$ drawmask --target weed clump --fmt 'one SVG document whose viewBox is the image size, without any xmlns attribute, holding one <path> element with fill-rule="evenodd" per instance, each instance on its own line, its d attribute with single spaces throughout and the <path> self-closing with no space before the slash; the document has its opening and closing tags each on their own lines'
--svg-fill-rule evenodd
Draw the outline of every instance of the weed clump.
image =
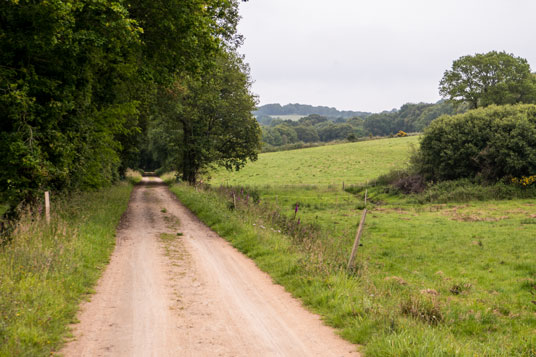
<svg viewBox="0 0 536 357">
<path fill-rule="evenodd" d="M 142 178 L 142 176 L 140 172 L 128 168 L 125 173 L 125 177 L 129 182 L 133 184 L 137 184 L 141 182 Z"/>
<path fill-rule="evenodd" d="M 164 183 L 168 184 L 166 185 L 171 185 L 177 182 L 178 182 L 178 177 L 176 172 L 172 171 L 170 172 L 162 173 L 160 176 L 160 177 Z"/>
<path fill-rule="evenodd" d="M 401 302 L 400 307 L 401 314 L 408 316 L 421 321 L 427 324 L 436 325 L 443 321 L 443 314 L 441 310 L 439 302 L 435 298 L 431 297 L 422 297 L 410 296 L 409 298 Z"/>
</svg>

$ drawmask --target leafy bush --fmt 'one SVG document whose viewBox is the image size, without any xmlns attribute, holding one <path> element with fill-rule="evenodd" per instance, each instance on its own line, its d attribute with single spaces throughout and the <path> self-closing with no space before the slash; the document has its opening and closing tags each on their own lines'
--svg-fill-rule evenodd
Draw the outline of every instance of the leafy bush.
<svg viewBox="0 0 536 357">
<path fill-rule="evenodd" d="M 505 106 L 494 106 L 473 110 L 463 114 L 452 116 L 443 116 L 435 120 L 425 131 L 421 141 L 420 150 L 413 160 L 417 169 L 428 180 L 452 180 L 462 178 L 474 178 L 486 181 L 495 181 L 504 177 L 517 177 L 528 176 L 536 172 L 536 105 L 507 105 Z"/>
</svg>

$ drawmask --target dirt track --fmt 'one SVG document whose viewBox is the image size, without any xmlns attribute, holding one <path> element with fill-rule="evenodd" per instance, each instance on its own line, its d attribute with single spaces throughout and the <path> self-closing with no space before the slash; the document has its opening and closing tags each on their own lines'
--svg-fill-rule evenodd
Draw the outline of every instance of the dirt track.
<svg viewBox="0 0 536 357">
<path fill-rule="evenodd" d="M 332 329 L 323 325 L 318 317 L 308 312 L 280 286 L 273 284 L 269 276 L 259 270 L 253 263 L 204 225 L 175 199 L 168 189 L 155 178 L 144 178 L 144 185 L 135 187 L 126 216 L 118 232 L 117 245 L 109 265 L 102 277 L 90 302 L 83 304 L 79 317 L 80 323 L 73 326 L 74 339 L 60 352 L 68 356 L 342 356 L 357 355 L 355 347 L 336 336 Z"/>
</svg>

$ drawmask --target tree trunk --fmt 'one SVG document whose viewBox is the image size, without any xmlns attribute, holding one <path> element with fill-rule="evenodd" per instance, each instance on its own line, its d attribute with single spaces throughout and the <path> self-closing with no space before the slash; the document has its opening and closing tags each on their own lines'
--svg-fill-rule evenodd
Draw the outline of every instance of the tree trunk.
<svg viewBox="0 0 536 357">
<path fill-rule="evenodd" d="M 187 127 L 187 123 L 183 122 L 183 154 L 181 166 L 182 166 L 182 179 L 187 182 L 191 185 L 195 185 L 197 180 L 198 166 L 197 168 L 195 157 L 195 152 L 192 148 L 193 142 L 191 139 L 191 128 Z"/>
</svg>

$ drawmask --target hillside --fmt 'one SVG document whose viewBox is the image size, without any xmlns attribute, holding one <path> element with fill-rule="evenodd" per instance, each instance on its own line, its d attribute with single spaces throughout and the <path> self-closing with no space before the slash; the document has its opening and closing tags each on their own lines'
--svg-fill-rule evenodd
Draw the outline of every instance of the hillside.
<svg viewBox="0 0 536 357">
<path fill-rule="evenodd" d="M 280 104 L 277 103 L 273 104 L 267 104 L 259 107 L 253 114 L 257 116 L 283 116 L 294 115 L 305 116 L 313 114 L 316 114 L 328 117 L 337 118 L 349 118 L 358 116 L 363 117 L 370 115 L 371 113 L 359 111 L 340 111 L 333 107 L 321 106 L 316 106 L 300 104 L 289 104 L 281 106 Z"/>
<path fill-rule="evenodd" d="M 403 166 L 407 159 L 412 145 L 417 145 L 418 136 L 384 139 L 335 145 L 331 145 L 305 149 L 280 152 L 266 153 L 259 155 L 258 161 L 250 163 L 238 172 L 230 172 L 222 169 L 214 173 L 211 182 L 216 185 L 220 184 L 241 185 L 314 185 L 342 185 L 343 180 L 346 184 L 354 184 L 361 183 L 385 173 L 393 168 Z"/>
</svg>

